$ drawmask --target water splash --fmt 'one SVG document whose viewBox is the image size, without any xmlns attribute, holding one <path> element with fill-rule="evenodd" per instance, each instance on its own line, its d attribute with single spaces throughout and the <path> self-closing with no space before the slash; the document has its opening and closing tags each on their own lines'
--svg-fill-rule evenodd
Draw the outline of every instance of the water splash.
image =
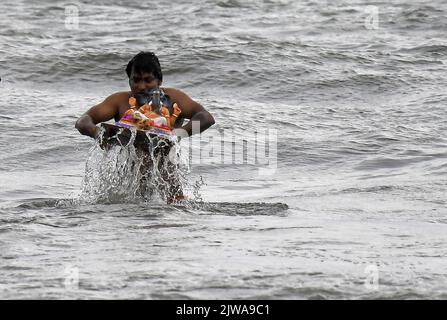
<svg viewBox="0 0 447 320">
<path fill-rule="evenodd" d="M 113 144 L 105 144 L 104 131 L 101 132 L 100 136 L 90 150 L 87 159 L 80 197 L 80 202 L 93 203 L 159 202 L 164 203 L 171 202 L 178 197 L 186 196 L 191 201 L 200 200 L 199 188 L 203 183 L 197 182 L 191 183 L 188 179 L 190 168 L 188 159 L 176 139 L 169 139 L 147 136 L 144 146 L 135 144 L 137 133 L 136 129 L 130 129 L 131 134 L 123 144 L 123 139 L 115 139 Z M 119 131 L 113 138 L 116 138 L 123 132 Z M 192 198 L 187 194 L 192 191 Z"/>
</svg>

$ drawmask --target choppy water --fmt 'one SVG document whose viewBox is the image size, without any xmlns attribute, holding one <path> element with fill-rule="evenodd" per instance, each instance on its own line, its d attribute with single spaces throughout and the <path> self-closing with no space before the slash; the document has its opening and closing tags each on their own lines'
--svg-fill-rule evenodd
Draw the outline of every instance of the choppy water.
<svg viewBox="0 0 447 320">
<path fill-rule="evenodd" d="M 112 1 L 76 2 L 80 22 L 66 16 L 67 1 L 1 1 L 0 6 L 0 122 L 2 130 L 0 141 L 0 298 L 139 298 L 148 299 L 195 298 L 340 299 L 379 298 L 447 298 L 446 137 L 447 4 L 443 1 L 375 1 L 371 8 L 368 1 L 264 1 L 210 0 L 195 3 L 164 1 L 153 3 Z M 252 164 L 192 164 L 189 181 L 205 181 L 199 191 L 204 203 L 184 207 L 158 203 L 87 203 L 78 201 L 92 140 L 78 134 L 73 123 L 86 109 L 113 92 L 128 88 L 123 66 L 139 50 L 153 50 L 159 55 L 164 72 L 164 85 L 180 88 L 205 106 L 215 117 L 218 124 L 204 135 L 207 139 L 223 128 L 249 141 L 253 132 L 271 125 L 278 130 L 277 169 L 274 175 L 259 176 L 259 166 Z"/>
</svg>

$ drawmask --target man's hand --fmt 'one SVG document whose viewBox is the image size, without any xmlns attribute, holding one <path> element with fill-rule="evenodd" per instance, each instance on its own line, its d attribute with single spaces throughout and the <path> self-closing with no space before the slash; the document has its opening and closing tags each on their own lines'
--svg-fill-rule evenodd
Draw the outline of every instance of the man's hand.
<svg viewBox="0 0 447 320">
<path fill-rule="evenodd" d="M 95 124 L 92 119 L 88 114 L 85 114 L 79 118 L 76 123 L 75 126 L 81 134 L 89 136 L 95 139 L 97 138 L 100 132 L 100 130 Z"/>
<path fill-rule="evenodd" d="M 202 110 L 194 115 L 187 124 L 180 128 L 184 131 L 180 134 L 183 134 L 183 136 L 186 132 L 186 136 L 190 136 L 194 134 L 200 133 L 204 131 L 210 127 L 215 123 L 215 121 L 211 114 L 207 111 L 206 110 Z"/>
</svg>

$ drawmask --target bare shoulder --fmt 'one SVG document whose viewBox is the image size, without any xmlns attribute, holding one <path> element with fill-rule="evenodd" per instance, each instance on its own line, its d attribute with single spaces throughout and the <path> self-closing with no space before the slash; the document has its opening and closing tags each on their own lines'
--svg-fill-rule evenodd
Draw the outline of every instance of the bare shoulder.
<svg viewBox="0 0 447 320">
<path fill-rule="evenodd" d="M 107 100 L 118 105 L 119 105 L 124 101 L 128 101 L 128 100 L 131 95 L 129 91 L 120 91 L 122 92 L 117 92 L 112 94 L 105 99 Z"/>
<path fill-rule="evenodd" d="M 203 106 L 191 98 L 185 93 L 179 89 L 171 88 L 163 88 L 166 94 L 170 96 L 172 102 L 177 103 L 182 112 L 182 117 L 190 119 L 197 113 L 205 110 Z"/>
<path fill-rule="evenodd" d="M 187 98 L 191 99 L 187 94 L 180 90 L 175 88 L 163 88 L 164 92 L 175 102 L 180 102 L 180 100 L 183 100 Z"/>
</svg>

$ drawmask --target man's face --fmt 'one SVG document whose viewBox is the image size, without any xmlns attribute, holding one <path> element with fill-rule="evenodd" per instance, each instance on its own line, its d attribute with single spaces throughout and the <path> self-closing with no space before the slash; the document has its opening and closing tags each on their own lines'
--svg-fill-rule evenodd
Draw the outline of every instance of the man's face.
<svg viewBox="0 0 447 320">
<path fill-rule="evenodd" d="M 154 77 L 152 73 L 145 72 L 139 73 L 141 72 L 135 72 L 132 68 L 132 71 L 129 79 L 129 83 L 131 90 L 133 94 L 139 94 L 151 89 L 158 88 L 160 84 L 160 81 L 156 78 Z"/>
</svg>

